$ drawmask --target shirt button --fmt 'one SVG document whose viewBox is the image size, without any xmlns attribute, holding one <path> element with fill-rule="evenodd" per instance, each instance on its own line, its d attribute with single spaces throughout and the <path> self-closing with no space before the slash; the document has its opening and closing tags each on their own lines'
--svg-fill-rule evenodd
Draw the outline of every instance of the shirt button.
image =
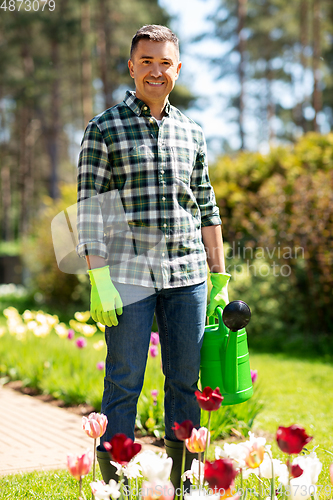
<svg viewBox="0 0 333 500">
<path fill-rule="evenodd" d="M 161 170 L 161 174 L 164 174 L 166 172 L 163 170 Z"/>
<path fill-rule="evenodd" d="M 167 199 L 164 197 L 162 197 L 162 201 L 165 201 Z"/>
<path fill-rule="evenodd" d="M 163 227 L 166 228 L 167 226 L 167 224 L 164 224 Z"/>
<path fill-rule="evenodd" d="M 147 106 L 143 106 L 142 110 L 143 109 L 145 111 L 149 108 Z"/>
<path fill-rule="evenodd" d="M 165 255 L 165 253 L 162 253 L 162 257 L 166 256 Z"/>
</svg>

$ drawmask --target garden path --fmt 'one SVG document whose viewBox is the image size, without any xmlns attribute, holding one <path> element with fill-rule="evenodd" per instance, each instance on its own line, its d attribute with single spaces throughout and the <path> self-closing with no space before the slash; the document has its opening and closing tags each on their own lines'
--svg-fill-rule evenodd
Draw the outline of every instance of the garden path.
<svg viewBox="0 0 333 500">
<path fill-rule="evenodd" d="M 30 396 L 0 385 L 0 475 L 5 475 L 22 472 L 30 472 L 36 470 L 53 470 L 66 468 L 67 454 L 85 452 L 87 448 L 92 449 L 93 441 L 82 431 L 82 416 L 73 413 Z M 143 445 L 143 449 L 152 449 L 157 452 L 162 449 L 140 440 L 135 440 Z"/>
</svg>

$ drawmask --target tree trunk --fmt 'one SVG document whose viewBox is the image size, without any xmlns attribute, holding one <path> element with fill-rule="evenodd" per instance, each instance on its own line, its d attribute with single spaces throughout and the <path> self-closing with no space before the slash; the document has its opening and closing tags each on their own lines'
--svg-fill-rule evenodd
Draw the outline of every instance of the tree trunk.
<svg viewBox="0 0 333 500">
<path fill-rule="evenodd" d="M 112 10 L 110 13 L 110 5 L 113 10 L 113 2 L 103 0 L 99 0 L 98 4 L 99 14 L 97 21 L 98 31 L 98 46 L 99 56 L 100 74 L 103 85 L 103 89 L 105 105 L 105 109 L 107 109 L 115 104 L 114 99 L 114 92 L 118 86 L 118 81 L 114 61 L 114 51 L 117 51 L 117 43 L 112 43 L 112 36 L 114 29 L 112 18 Z"/>
<path fill-rule="evenodd" d="M 59 42 L 54 38 L 51 42 L 51 57 L 53 72 L 53 80 L 51 90 L 51 101 L 50 120 L 50 124 L 48 132 L 47 143 L 50 162 L 50 170 L 49 193 L 52 199 L 55 199 L 59 197 L 58 175 L 59 153 L 60 121 L 60 80 L 59 76 L 60 72 L 59 63 Z"/>
<path fill-rule="evenodd" d="M 301 79 L 303 88 L 305 89 L 305 80 L 306 72 L 308 65 L 308 57 L 306 51 L 308 47 L 309 43 L 309 0 L 300 0 L 300 34 L 301 50 L 300 61 L 302 66 L 303 72 Z M 297 108 L 297 112 L 295 117 L 295 121 L 298 126 L 302 127 L 304 133 L 307 132 L 308 126 L 303 113 L 304 106 L 308 103 L 308 96 L 305 96 Z"/>
<path fill-rule="evenodd" d="M 269 144 L 275 138 L 275 134 L 272 125 L 272 120 L 275 115 L 275 106 L 273 101 L 272 88 L 273 77 L 273 73 L 270 66 L 270 61 L 266 61 L 266 91 L 267 113 L 266 117 L 267 123 L 267 133 Z"/>
<path fill-rule="evenodd" d="M 11 196 L 11 189 L 10 168 L 7 166 L 2 166 L 1 171 L 1 190 L 2 212 L 2 220 L 1 237 L 3 241 L 9 241 L 14 239 L 14 235 L 11 217 L 11 205 L 12 201 Z"/>
<path fill-rule="evenodd" d="M 24 95 L 22 105 L 17 114 L 18 122 L 19 152 L 19 174 L 18 179 L 20 206 L 19 217 L 19 236 L 27 234 L 30 214 L 30 204 L 32 197 L 31 187 L 33 183 L 32 180 L 32 163 L 31 159 L 32 151 L 28 139 L 29 131 L 33 116 L 33 104 L 29 96 Z M 30 82 L 34 72 L 34 62 L 30 52 L 29 48 L 26 44 L 22 49 L 21 54 L 22 60 L 22 64 L 26 81 Z"/>
<path fill-rule="evenodd" d="M 237 10 L 238 22 L 237 30 L 238 38 L 238 50 L 240 58 L 238 69 L 238 74 L 240 87 L 239 100 L 239 131 L 241 144 L 240 149 L 244 149 L 245 146 L 244 141 L 245 134 L 244 131 L 244 96 L 245 74 L 245 63 L 244 58 L 245 48 L 246 44 L 244 36 L 244 32 L 246 13 L 246 6 L 247 0 L 238 0 L 238 6 Z"/>
<path fill-rule="evenodd" d="M 320 82 L 321 78 L 320 71 L 320 53 L 321 49 L 320 42 L 320 30 L 321 26 L 320 21 L 320 0 L 313 0 L 313 82 L 313 105 L 315 116 L 314 114 L 313 127 L 314 131 L 319 132 L 318 114 L 321 110 L 322 104 L 322 93 L 320 87 Z"/>
<path fill-rule="evenodd" d="M 84 126 L 86 126 L 89 121 L 93 116 L 92 84 L 92 75 L 90 42 L 91 36 L 90 10 L 90 6 L 88 2 L 84 2 L 81 7 L 81 18 L 82 40 L 81 60 L 82 76 L 82 102 Z"/>
</svg>

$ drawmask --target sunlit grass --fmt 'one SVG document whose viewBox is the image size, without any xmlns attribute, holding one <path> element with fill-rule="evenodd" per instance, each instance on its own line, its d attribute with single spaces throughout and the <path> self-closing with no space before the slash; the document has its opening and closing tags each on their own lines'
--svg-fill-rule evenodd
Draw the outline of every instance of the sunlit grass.
<svg viewBox="0 0 333 500">
<path fill-rule="evenodd" d="M 67 470 L 61 470 L 57 471 L 35 472 L 11 475 L 4 477 L 0 477 L 0 500 L 19 500 L 23 499 L 44 500 L 78 500 L 79 488 L 78 482 L 69 474 Z M 83 479 L 83 490 L 87 499 L 91 499 L 91 490 L 89 484 L 92 480 L 92 473 L 91 473 Z M 101 476 L 97 466 L 96 478 L 101 480 Z"/>
</svg>

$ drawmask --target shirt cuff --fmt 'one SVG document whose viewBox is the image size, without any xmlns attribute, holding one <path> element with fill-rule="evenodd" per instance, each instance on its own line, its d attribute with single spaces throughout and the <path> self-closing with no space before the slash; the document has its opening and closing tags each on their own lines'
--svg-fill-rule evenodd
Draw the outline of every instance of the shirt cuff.
<svg viewBox="0 0 333 500">
<path fill-rule="evenodd" d="M 213 215 L 209 216 L 206 216 L 202 218 L 201 223 L 201 227 L 211 226 L 216 225 L 222 225 L 222 221 L 219 215 Z"/>
<path fill-rule="evenodd" d="M 105 259 L 107 259 L 108 255 L 107 248 L 105 244 L 101 242 L 97 241 L 89 241 L 91 242 L 82 243 L 78 245 L 77 244 L 76 250 L 77 254 L 81 257 L 85 257 L 87 255 L 96 255 L 101 257 Z"/>
</svg>

